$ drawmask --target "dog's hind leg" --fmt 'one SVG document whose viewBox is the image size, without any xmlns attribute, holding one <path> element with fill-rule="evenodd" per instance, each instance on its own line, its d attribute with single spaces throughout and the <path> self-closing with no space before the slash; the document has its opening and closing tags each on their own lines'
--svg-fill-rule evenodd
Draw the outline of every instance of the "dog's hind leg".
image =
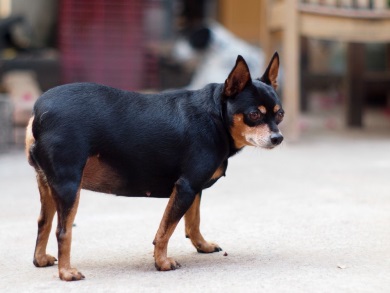
<svg viewBox="0 0 390 293">
<path fill-rule="evenodd" d="M 32 117 L 29 122 L 26 131 L 26 154 L 29 162 L 36 170 L 36 177 L 40 194 L 41 208 L 40 214 L 38 220 L 38 230 L 34 255 L 33 262 L 36 267 L 45 267 L 54 265 L 56 258 L 50 255 L 46 254 L 46 249 L 52 225 L 53 218 L 56 211 L 55 203 L 52 194 L 51 189 L 48 184 L 47 179 L 43 172 L 36 163 L 32 156 L 35 143 L 35 139 L 32 132 L 32 125 L 35 117 Z"/>
<path fill-rule="evenodd" d="M 58 245 L 58 264 L 59 276 L 61 280 L 70 281 L 80 280 L 85 278 L 83 274 L 79 272 L 76 268 L 72 268 L 70 262 L 71 245 L 72 237 L 72 227 L 76 215 L 79 202 L 80 192 L 80 184 L 75 184 L 75 181 L 66 181 L 61 184 L 56 184 L 55 188 L 52 189 L 57 208 L 58 221 L 56 234 Z"/>
<path fill-rule="evenodd" d="M 41 194 L 50 196 L 43 197 L 42 208 L 42 216 L 41 225 L 47 227 L 44 231 L 49 231 L 49 215 L 51 220 L 55 210 L 57 213 L 57 224 L 56 235 L 58 246 L 58 267 L 60 279 L 67 281 L 80 280 L 85 278 L 77 269 L 71 267 L 70 260 L 72 233 L 72 227 L 77 211 L 79 200 L 83 169 L 86 159 L 85 153 L 76 151 L 63 141 L 55 143 L 42 145 L 38 140 L 33 150 L 33 156 L 47 179 L 40 187 Z M 45 236 L 47 232 L 42 232 L 41 242 L 38 235 L 37 247 L 43 246 L 47 241 Z M 45 142 L 45 139 L 40 140 Z"/>
<path fill-rule="evenodd" d="M 56 258 L 50 255 L 46 254 L 46 249 L 52 225 L 53 218 L 56 211 L 56 208 L 54 200 L 52 196 L 52 192 L 42 171 L 37 171 L 37 179 L 39 191 L 40 192 L 41 208 L 40 215 L 38 219 L 38 233 L 37 237 L 33 263 L 37 267 L 42 267 L 51 266 L 55 264 Z"/>
<path fill-rule="evenodd" d="M 38 171 L 37 177 L 41 200 L 41 212 L 38 221 L 38 233 L 34 257 L 34 264 L 38 267 L 49 266 L 54 264 L 57 258 L 46 254 L 46 248 L 55 212 L 57 211 L 58 221 L 56 234 L 58 245 L 58 267 L 60 279 L 68 281 L 85 279 L 84 275 L 77 271 L 77 269 L 71 267 L 70 262 L 70 257 L 72 233 L 72 227 L 79 203 L 80 189 L 79 185 L 75 184 L 71 181 L 67 181 L 60 184 L 56 184 L 56 189 L 48 183 L 42 171 Z"/>
<path fill-rule="evenodd" d="M 200 231 L 200 207 L 201 193 L 198 193 L 193 203 L 185 215 L 185 229 L 186 237 L 190 239 L 193 245 L 194 245 L 198 252 L 203 253 L 208 253 L 217 252 L 223 250 L 216 244 L 207 242 L 203 237 Z"/>
</svg>

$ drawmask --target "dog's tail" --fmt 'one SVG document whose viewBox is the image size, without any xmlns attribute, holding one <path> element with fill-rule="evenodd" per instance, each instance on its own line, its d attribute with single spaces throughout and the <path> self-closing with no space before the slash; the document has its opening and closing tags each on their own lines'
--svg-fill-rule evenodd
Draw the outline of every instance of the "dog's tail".
<svg viewBox="0 0 390 293">
<path fill-rule="evenodd" d="M 37 165 L 34 159 L 32 152 L 33 149 L 35 144 L 35 140 L 32 129 L 34 118 L 34 116 L 32 116 L 29 121 L 28 125 L 26 129 L 25 146 L 25 151 L 27 159 L 30 165 L 36 168 L 38 166 Z"/>
</svg>

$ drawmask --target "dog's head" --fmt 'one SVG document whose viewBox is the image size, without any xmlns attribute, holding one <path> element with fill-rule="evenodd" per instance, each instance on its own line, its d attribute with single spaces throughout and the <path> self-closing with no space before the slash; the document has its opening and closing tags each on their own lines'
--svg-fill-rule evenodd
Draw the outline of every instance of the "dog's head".
<svg viewBox="0 0 390 293">
<path fill-rule="evenodd" d="M 248 67 L 243 57 L 239 56 L 234 67 L 225 82 L 223 93 L 223 100 L 226 104 L 227 119 L 229 120 L 230 133 L 234 141 L 235 146 L 239 149 L 247 145 L 271 149 L 278 145 L 283 141 L 283 137 L 277 125 L 283 120 L 284 114 L 280 100 L 276 92 L 279 67 L 279 56 L 275 52 L 265 72 L 261 78 L 252 80 Z"/>
</svg>

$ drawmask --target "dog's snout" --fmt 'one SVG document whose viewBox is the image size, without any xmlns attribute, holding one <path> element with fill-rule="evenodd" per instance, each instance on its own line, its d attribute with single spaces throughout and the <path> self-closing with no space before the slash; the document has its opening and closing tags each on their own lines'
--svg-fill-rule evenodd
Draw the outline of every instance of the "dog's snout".
<svg viewBox="0 0 390 293">
<path fill-rule="evenodd" d="M 279 133 L 272 133 L 270 139 L 271 139 L 271 143 L 275 146 L 280 144 L 283 140 L 284 139 L 282 135 Z"/>
</svg>

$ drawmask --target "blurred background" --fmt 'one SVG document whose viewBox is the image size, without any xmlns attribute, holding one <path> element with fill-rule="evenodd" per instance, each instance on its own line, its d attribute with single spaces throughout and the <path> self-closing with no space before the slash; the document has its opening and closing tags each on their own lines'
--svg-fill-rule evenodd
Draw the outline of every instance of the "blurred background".
<svg viewBox="0 0 390 293">
<path fill-rule="evenodd" d="M 0 253 L 0 292 L 164 292 L 358 292 L 390 292 L 390 180 L 390 0 L 0 0 Z M 32 255 L 39 207 L 38 192 L 33 169 L 29 167 L 23 151 L 24 132 L 35 101 L 43 91 L 64 83 L 90 81 L 129 90 L 153 92 L 175 88 L 197 89 L 211 82 L 223 83 L 234 65 L 238 54 L 245 57 L 253 78 L 261 76 L 276 49 L 282 59 L 278 89 L 286 114 L 281 125 L 285 140 L 281 146 L 271 151 L 248 148 L 230 160 L 226 179 L 220 181 L 202 196 L 202 233 L 221 244 L 227 254 L 198 255 L 184 236 L 184 222 L 180 223 L 169 244 L 169 250 L 184 266 L 173 274 L 157 274 L 153 267 L 151 243 L 165 206 L 161 200 L 113 198 L 83 191 L 75 226 L 72 252 L 74 264 L 86 274 L 87 281 L 74 284 L 59 284 L 57 266 L 40 270 L 33 268 Z M 48 253 L 56 253 L 57 247 L 54 227 L 48 246 Z"/>
<path fill-rule="evenodd" d="M 25 127 L 35 101 L 43 91 L 58 85 L 72 82 L 91 81 L 129 90 L 156 91 L 184 87 L 194 89 L 211 82 L 224 82 L 239 53 L 247 60 L 253 77 L 261 76 L 272 53 L 277 49 L 281 56 L 280 92 L 287 115 L 283 126 L 289 140 L 296 141 L 311 133 L 325 130 L 336 132 L 351 128 L 361 131 L 375 131 L 390 135 L 390 0 L 247 0 L 243 1 L 227 0 L 0 0 L 0 153 L 23 144 Z"/>
</svg>

